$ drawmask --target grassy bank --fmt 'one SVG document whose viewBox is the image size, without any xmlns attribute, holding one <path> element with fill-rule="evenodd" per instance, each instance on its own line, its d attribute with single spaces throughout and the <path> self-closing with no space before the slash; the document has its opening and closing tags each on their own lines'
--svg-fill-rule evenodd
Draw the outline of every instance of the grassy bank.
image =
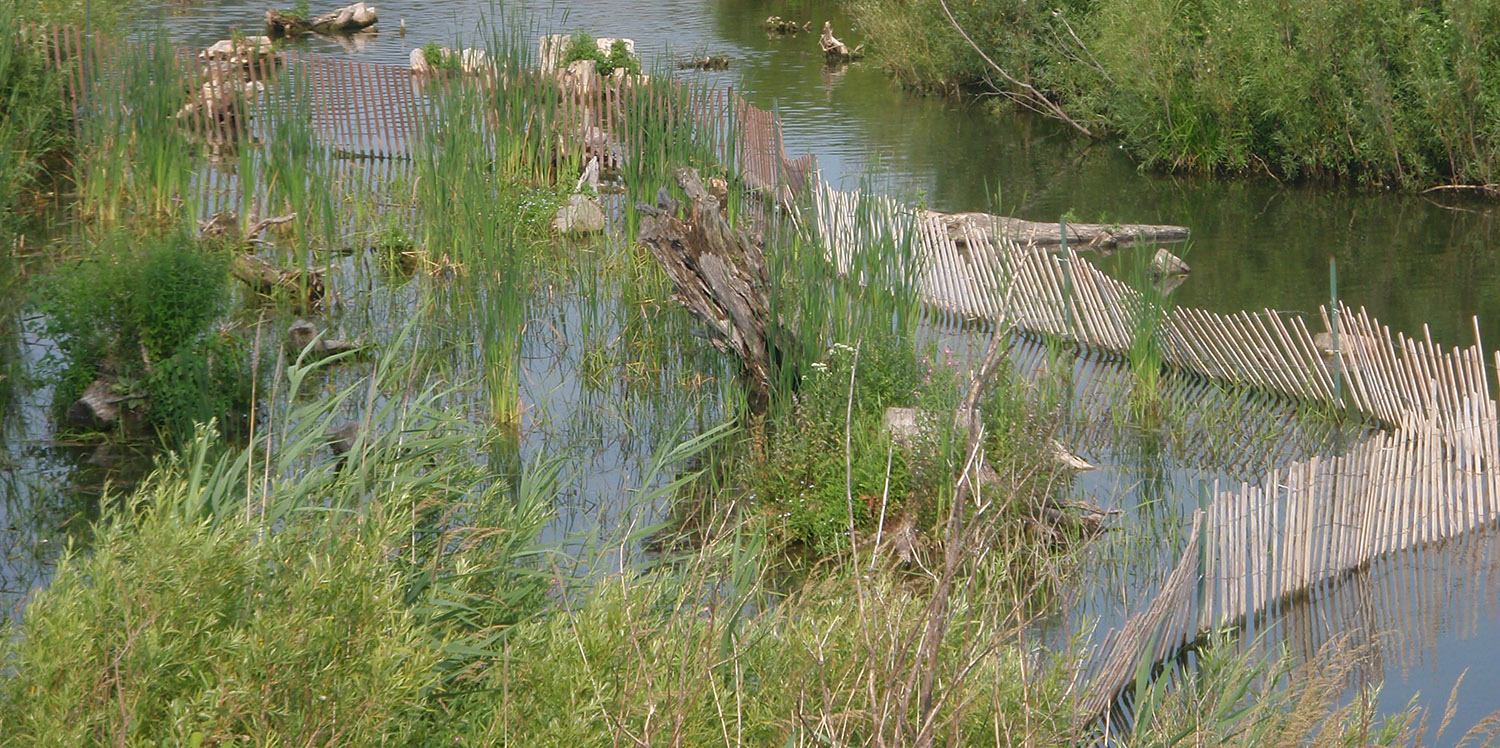
<svg viewBox="0 0 1500 748">
<path fill-rule="evenodd" d="M 1190 3 L 1132 0 L 1039 4 L 1005 0 L 947 3 L 954 20 L 994 64 L 988 62 L 958 33 L 939 0 L 853 0 L 852 5 L 877 60 L 908 85 L 931 89 L 997 91 L 1028 107 L 1050 113 L 1051 104 L 1090 133 L 1117 139 L 1146 166 L 1165 170 L 1235 174 L 1269 174 L 1278 179 L 1328 179 L 1413 189 L 1451 183 L 1480 186 L 1500 182 L 1500 48 L 1500 10 L 1484 2 L 1411 3 L 1394 0 L 1352 4 L 1324 0 L 1291 4 L 1261 0 L 1218 0 Z"/>
</svg>

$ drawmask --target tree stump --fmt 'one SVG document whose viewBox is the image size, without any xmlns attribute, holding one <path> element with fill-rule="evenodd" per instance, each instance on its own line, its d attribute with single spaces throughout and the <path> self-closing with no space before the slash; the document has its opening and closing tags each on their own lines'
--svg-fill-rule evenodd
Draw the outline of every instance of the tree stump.
<svg viewBox="0 0 1500 748">
<path fill-rule="evenodd" d="M 847 62 L 857 60 L 863 57 L 863 45 L 853 48 L 836 38 L 832 31 L 831 22 L 825 22 L 819 42 L 821 49 L 830 63 Z"/>
<path fill-rule="evenodd" d="M 637 206 L 645 216 L 637 239 L 660 263 L 674 284 L 674 299 L 708 327 L 712 345 L 740 359 L 752 415 L 762 415 L 769 405 L 773 367 L 773 344 L 768 335 L 770 325 L 767 293 L 768 279 L 761 243 L 744 231 L 731 226 L 723 214 L 718 200 L 708 192 L 695 169 L 676 169 L 675 180 L 688 198 L 684 220 L 660 207 L 643 204 Z"/>
</svg>

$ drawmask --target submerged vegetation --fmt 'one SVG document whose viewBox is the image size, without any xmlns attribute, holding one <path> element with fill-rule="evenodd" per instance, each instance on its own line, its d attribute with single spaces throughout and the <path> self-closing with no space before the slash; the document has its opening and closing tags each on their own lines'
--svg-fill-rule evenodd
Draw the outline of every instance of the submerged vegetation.
<svg viewBox="0 0 1500 748">
<path fill-rule="evenodd" d="M 1137 0 L 1043 4 L 1000 0 L 966 3 L 927 0 L 853 0 L 852 8 L 872 42 L 872 55 L 909 86 L 942 89 L 995 89 L 1023 107 L 1071 120 L 1077 129 L 1119 139 L 1145 166 L 1169 170 L 1271 175 L 1279 179 L 1331 178 L 1363 184 L 1418 188 L 1450 183 L 1492 188 L 1500 171 L 1500 104 L 1493 87 L 1500 78 L 1500 15 L 1492 4 L 1467 0 L 1416 6 L 1395 0 L 1355 4 L 1325 0 L 1289 5 L 1270 1 L 1177 3 Z"/>
<path fill-rule="evenodd" d="M 95 78 L 73 173 L 76 235 L 57 244 L 32 308 L 55 355 L 59 404 L 106 376 L 114 398 L 135 403 L 166 444 L 149 479 L 107 491 L 92 529 L 0 632 L 0 746 L 97 744 L 274 745 L 1062 745 L 1100 736 L 1076 711 L 1084 632 L 1056 615 L 1087 561 L 1086 537 L 1054 516 L 1072 482 L 1051 451 L 1057 415 L 1006 362 L 975 371 L 922 335 L 911 240 L 872 229 L 860 256 L 837 259 L 743 188 L 732 132 L 714 132 L 683 112 L 703 94 L 656 74 L 605 99 L 614 130 L 596 138 L 573 92 L 530 72 L 529 41 L 498 38 L 487 51 L 497 75 L 425 80 L 434 109 L 405 155 L 373 165 L 334 156 L 312 114 L 309 77 L 285 70 L 258 104 L 264 137 L 202 147 L 176 121 L 185 76 L 169 44 L 138 45 Z M 724 215 L 764 240 L 769 342 L 777 355 L 770 407 L 753 413 L 727 359 L 699 341 L 666 276 L 635 241 L 643 210 L 677 211 L 668 174 L 684 165 L 725 180 Z M 1364 692 L 1345 709 L 1332 676 L 1278 681 L 1280 671 L 1222 641 L 1202 650 L 1199 678 L 1139 678 L 1132 745 L 1223 743 L 1342 745 L 1411 737 L 1409 714 L 1377 724 Z M 236 289 L 232 269 L 247 258 L 329 282 L 326 298 Z M 362 358 L 281 340 L 302 316 L 371 336 Z M 552 221 L 565 202 L 614 192 L 626 197 L 600 200 L 608 234 L 559 235 Z M 1143 390 L 1157 387 L 1154 308 L 1142 311 L 1132 370 Z M 888 408 L 912 408 L 922 432 L 900 437 L 886 425 Z M 606 57 L 588 40 L 597 63 L 640 71 L 618 42 Z M 252 241 L 238 231 L 273 215 L 285 220 Z M 212 215 L 235 228 L 216 240 L 197 224 Z M 601 454 L 618 460 L 614 485 L 600 477 Z M 1002 350 L 1004 328 L 978 335 Z M 577 187 L 591 165 L 602 187 Z"/>
</svg>

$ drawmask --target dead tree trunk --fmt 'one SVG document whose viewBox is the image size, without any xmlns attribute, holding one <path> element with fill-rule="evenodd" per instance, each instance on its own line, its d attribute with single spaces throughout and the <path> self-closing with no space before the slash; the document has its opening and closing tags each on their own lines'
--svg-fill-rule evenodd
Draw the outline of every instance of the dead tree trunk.
<svg viewBox="0 0 1500 748">
<path fill-rule="evenodd" d="M 709 328 L 711 342 L 720 349 L 734 354 L 741 362 L 752 414 L 763 414 L 769 405 L 773 366 L 767 289 L 768 281 L 761 244 L 748 233 L 732 227 L 723 214 L 718 200 L 709 194 L 695 169 L 681 168 L 675 171 L 676 182 L 688 197 L 685 220 L 666 210 L 667 206 L 637 205 L 645 216 L 637 240 L 651 252 L 672 279 L 675 291 L 673 297 Z"/>
</svg>

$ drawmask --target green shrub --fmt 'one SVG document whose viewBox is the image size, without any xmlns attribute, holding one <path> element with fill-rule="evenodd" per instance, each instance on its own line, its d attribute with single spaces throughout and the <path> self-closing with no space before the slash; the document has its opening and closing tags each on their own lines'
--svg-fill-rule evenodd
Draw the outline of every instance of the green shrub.
<svg viewBox="0 0 1500 748">
<path fill-rule="evenodd" d="M 596 70 L 601 75 L 607 76 L 612 74 L 615 69 L 623 69 L 631 75 L 639 75 L 642 71 L 641 61 L 635 56 L 631 54 L 623 41 L 617 40 L 612 44 L 608 54 L 602 53 L 598 48 L 596 40 L 588 34 L 578 33 L 573 36 L 563 60 L 564 66 L 580 60 L 592 60 L 596 62 Z"/>
<path fill-rule="evenodd" d="M 756 491 L 767 511 L 780 519 L 788 540 L 806 545 L 818 553 L 828 553 L 847 543 L 851 508 L 849 490 L 854 498 L 852 508 L 856 529 L 867 529 L 878 516 L 882 497 L 889 496 L 888 514 L 920 504 L 907 450 L 890 450 L 890 438 L 883 429 L 885 408 L 917 406 L 924 377 L 931 383 L 931 372 L 925 374 L 908 341 L 889 335 L 872 335 L 861 342 L 857 364 L 854 348 L 839 343 L 830 348 L 824 361 L 813 365 L 802 380 L 786 422 L 773 430 Z M 850 371 L 854 373 L 852 405 L 850 398 Z M 890 467 L 890 485 L 887 493 L 887 463 Z M 846 462 L 846 416 L 849 444 Z M 921 498 L 932 499 L 928 491 Z"/>
<path fill-rule="evenodd" d="M 91 553 L 71 555 L 60 564 L 56 577 L 29 604 L 19 638 L 4 634 L 6 678 L 0 682 L 0 746 L 137 744 L 146 745 L 408 745 L 420 731 L 441 652 L 403 603 L 403 590 L 388 569 L 389 557 L 358 528 L 303 515 L 261 542 L 259 528 L 236 518 L 217 526 L 180 511 L 162 494 L 182 489 L 184 482 L 176 478 L 150 501 L 113 514 L 99 530 Z"/>
<path fill-rule="evenodd" d="M 1355 3 L 1321 0 L 1289 5 L 1268 0 L 1213 0 L 1188 4 L 1158 0 L 1111 0 L 1041 4 L 1007 0 L 983 0 L 973 3 L 949 3 L 960 25 L 1003 69 L 1051 99 L 1095 133 L 1117 137 L 1143 164 L 1160 169 L 1234 174 L 1269 173 L 1283 179 L 1323 178 L 1416 188 L 1443 182 L 1492 184 L 1500 174 L 1500 5 L 1464 0 L 1416 6 L 1396 0 Z M 856 0 L 853 8 L 871 39 L 874 56 L 909 85 L 947 89 L 984 86 L 997 77 L 954 29 L 936 0 Z"/>
<path fill-rule="evenodd" d="M 181 235 L 162 239 L 113 235 L 102 240 L 85 259 L 60 267 L 40 285 L 40 306 L 47 316 L 46 328 L 62 353 L 56 402 L 60 407 L 72 402 L 90 382 L 104 376 L 114 381 L 122 395 L 141 396 L 145 420 L 171 436 L 191 435 L 192 424 L 242 411 L 248 402 L 249 376 L 238 341 L 211 328 L 229 300 L 228 253 Z"/>
</svg>

